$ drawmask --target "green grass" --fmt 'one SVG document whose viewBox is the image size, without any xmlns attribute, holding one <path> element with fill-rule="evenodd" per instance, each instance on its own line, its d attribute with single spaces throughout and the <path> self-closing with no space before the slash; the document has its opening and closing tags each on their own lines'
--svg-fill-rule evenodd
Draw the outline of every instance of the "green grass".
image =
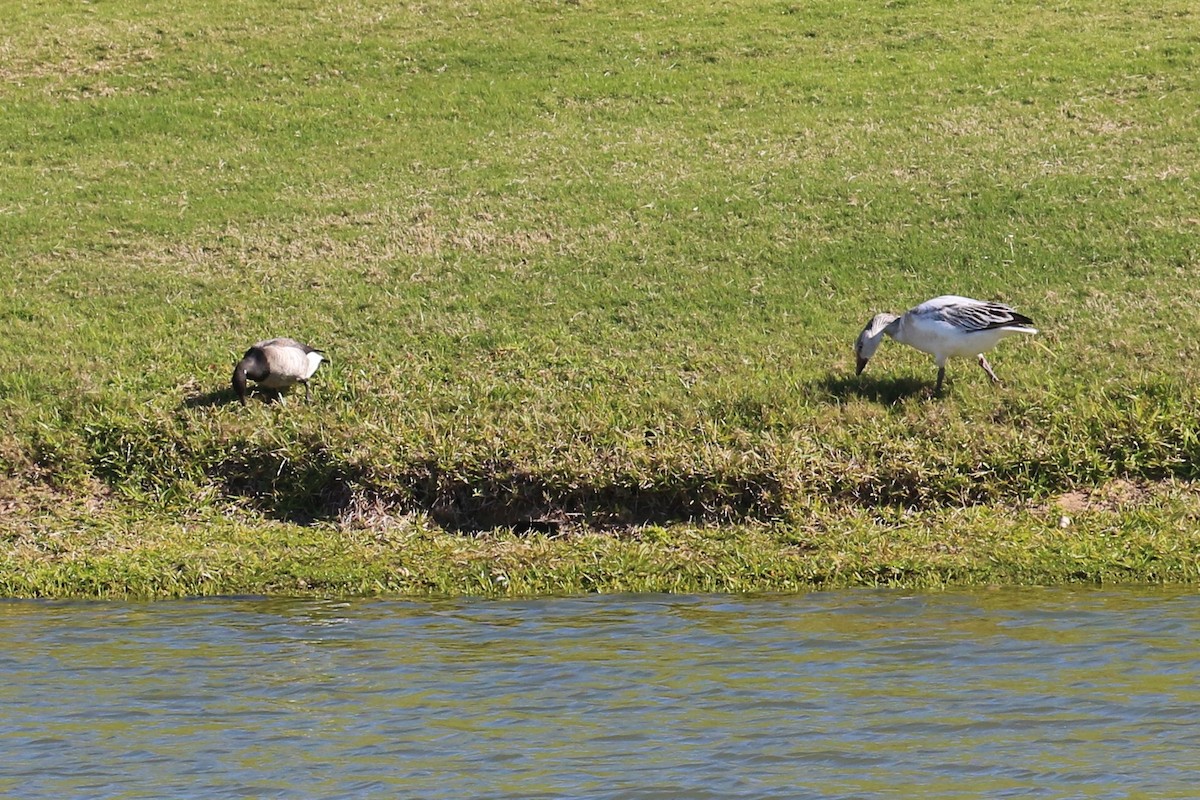
<svg viewBox="0 0 1200 800">
<path fill-rule="evenodd" d="M 840 585 L 1197 579 L 1200 340 L 1198 336 L 1200 16 L 1189 4 L 894 2 L 434 2 L 427 4 L 280 2 L 10 4 L 0 42 L 0 569 L 0 590 L 15 595 L 166 595 L 251 591 L 532 593 L 634 589 L 761 590 Z M 1006 385 L 994 389 L 972 363 L 951 362 L 947 397 L 931 401 L 932 360 L 889 341 L 860 379 L 853 376 L 852 341 L 867 319 L 946 292 L 1004 300 L 1035 319 L 1048 350 L 1009 340 L 989 358 Z M 292 335 L 329 351 L 309 403 L 230 405 L 229 372 L 249 342 Z M 1085 497 L 1064 529 L 1057 497 Z M 1098 501 L 1116 485 L 1137 487 L 1119 502 Z"/>
</svg>

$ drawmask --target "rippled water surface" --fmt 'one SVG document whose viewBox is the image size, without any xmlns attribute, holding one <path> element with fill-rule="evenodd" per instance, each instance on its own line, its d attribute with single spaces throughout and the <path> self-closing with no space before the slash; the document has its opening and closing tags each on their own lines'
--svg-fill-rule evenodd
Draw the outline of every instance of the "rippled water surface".
<svg viewBox="0 0 1200 800">
<path fill-rule="evenodd" d="M 918 595 L 867 591 L 764 597 L 609 596 L 517 601 L 334 601 L 231 599 L 143 604 L 0 602 L 0 796 L 62 798 L 240 797 L 609 798 L 992 797 L 1200 797 L 1200 595 L 1177 590 L 1026 590 Z"/>
</svg>

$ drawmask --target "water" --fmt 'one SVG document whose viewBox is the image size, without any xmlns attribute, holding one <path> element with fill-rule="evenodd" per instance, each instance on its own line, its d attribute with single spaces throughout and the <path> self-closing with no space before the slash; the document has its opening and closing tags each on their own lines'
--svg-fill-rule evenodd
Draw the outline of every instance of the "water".
<svg viewBox="0 0 1200 800">
<path fill-rule="evenodd" d="M 238 599 L 143 604 L 0 602 L 0 798 L 650 798 L 1011 797 L 1064 798 L 1197 797 L 1200 776 L 1200 596 L 1179 590 L 1028 590 L 929 594 L 860 591 L 772 597 L 611 596 L 519 601 L 333 601 Z"/>
</svg>

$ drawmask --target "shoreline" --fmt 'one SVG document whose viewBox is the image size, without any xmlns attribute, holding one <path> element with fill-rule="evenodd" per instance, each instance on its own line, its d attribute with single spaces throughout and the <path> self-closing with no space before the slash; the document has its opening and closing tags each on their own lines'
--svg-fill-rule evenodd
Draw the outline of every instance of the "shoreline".
<svg viewBox="0 0 1200 800">
<path fill-rule="evenodd" d="M 15 598 L 170 598 L 245 594 L 303 596 L 522 596 L 625 592 L 791 592 L 856 587 L 940 588 L 983 586 L 1140 583 L 1194 583 L 1200 580 L 1200 490 L 1188 484 L 1137 485 L 1121 481 L 1115 489 L 1073 493 L 1049 504 L 1020 508 L 984 506 L 926 511 L 814 507 L 788 522 L 711 525 L 677 523 L 594 530 L 568 525 L 555 532 L 497 530 L 465 533 L 444 530 L 424 514 L 389 514 L 381 508 L 308 524 L 276 520 L 233 503 L 188 510 L 151 507 L 109 497 L 85 499 L 49 492 L 15 515 L 11 481 L 0 502 L 7 509 L 0 533 L 7 545 L 0 559 L 0 596 Z"/>
</svg>

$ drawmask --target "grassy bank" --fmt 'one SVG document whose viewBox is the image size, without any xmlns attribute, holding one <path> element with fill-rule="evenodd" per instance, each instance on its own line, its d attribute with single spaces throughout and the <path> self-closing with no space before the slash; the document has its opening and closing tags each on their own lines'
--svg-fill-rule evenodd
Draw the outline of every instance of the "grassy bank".
<svg viewBox="0 0 1200 800">
<path fill-rule="evenodd" d="M 1199 309 L 1200 15 L 1188 4 L 909 2 L 534 3 L 496 2 L 383 3 L 39 4 L 9 8 L 0 54 L 0 591 L 13 595 L 170 595 L 227 592 L 546 592 L 637 589 L 760 590 L 842 585 L 1198 579 Z M 973 364 L 952 362 L 946 398 L 927 397 L 936 370 L 926 356 L 888 343 L 857 379 L 850 345 L 868 317 L 948 292 L 1004 300 L 1035 319 L 1048 350 L 1010 340 L 990 360 L 1006 385 L 993 388 Z M 296 336 L 328 351 L 310 402 L 230 404 L 229 371 L 248 343 L 273 335 Z"/>
</svg>

